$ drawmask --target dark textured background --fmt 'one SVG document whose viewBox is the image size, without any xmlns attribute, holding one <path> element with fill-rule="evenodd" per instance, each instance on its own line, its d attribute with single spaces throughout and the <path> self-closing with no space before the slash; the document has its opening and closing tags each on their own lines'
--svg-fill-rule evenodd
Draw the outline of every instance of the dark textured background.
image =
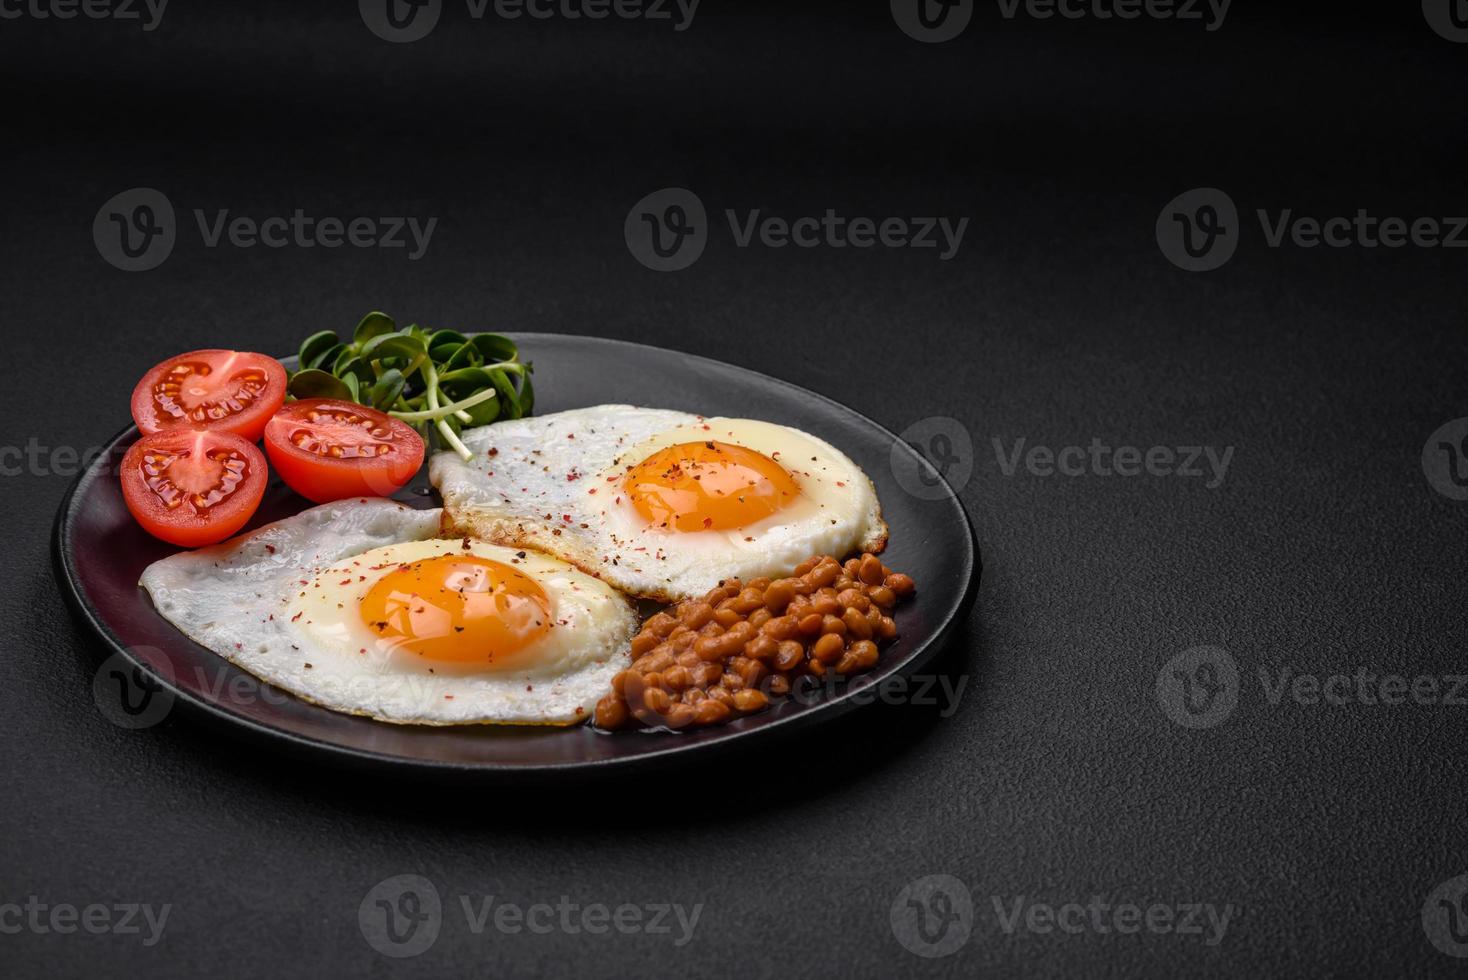
<svg viewBox="0 0 1468 980">
<path fill-rule="evenodd" d="M 1429 891 L 1468 869 L 1463 707 L 1269 704 L 1257 672 L 1447 674 L 1463 670 L 1465 506 L 1432 491 L 1418 463 L 1427 436 L 1467 411 L 1464 251 L 1265 248 L 1253 208 L 1316 214 L 1464 214 L 1466 47 L 1436 37 L 1410 2 L 1372 22 L 1336 8 L 1288 14 L 1239 1 L 1218 33 L 1194 24 L 1006 21 L 984 4 L 964 37 L 939 47 L 909 41 L 878 2 L 835 13 L 707 1 L 688 32 L 640 22 L 472 22 L 454 5 L 428 40 L 391 46 L 370 35 L 347 2 L 210 9 L 176 0 L 155 33 L 110 22 L 1 20 L 0 283 L 10 368 L 0 401 L 0 444 L 91 447 L 121 428 L 135 378 L 162 355 L 202 345 L 282 351 L 321 326 L 346 328 L 372 306 L 437 326 L 582 333 L 641 341 L 726 359 L 822 391 L 897 431 L 927 416 L 955 415 L 973 432 L 977 465 L 964 493 L 986 557 L 981 597 L 950 666 L 971 679 L 957 714 L 882 707 L 754 763 L 620 786 L 478 793 L 323 771 L 179 718 L 141 734 L 113 727 L 91 701 L 97 656 L 72 624 L 51 580 L 46 530 L 69 481 L 61 474 L 5 477 L 5 782 L 0 804 L 0 901 L 173 903 L 164 941 L 147 950 L 129 936 L 0 935 L 0 972 L 21 976 L 664 975 L 1429 975 L 1461 966 L 1429 945 L 1419 917 Z M 971 217 L 960 256 L 943 264 L 930 252 L 736 249 L 723 231 L 691 270 L 659 275 L 634 263 L 622 241 L 622 219 L 641 196 L 669 184 L 694 188 L 711 210 Z M 390 962 L 362 941 L 355 910 L 372 884 L 405 871 L 427 874 L 445 896 L 493 894 L 508 901 L 705 902 L 695 941 L 680 950 L 661 937 L 483 936 L 450 926 L 424 956 Z M 438 215 L 430 253 L 203 248 L 187 214 L 194 206 L 247 214 Z M 1196 937 L 1004 934 L 992 900 L 1085 901 L 1097 893 L 1118 902 L 1235 904 L 1235 920 L 1217 948 Z M 1235 446 L 1227 481 L 1003 476 L 993 438 L 1058 446 L 1089 443 Z M 1239 254 L 1219 272 L 1189 276 L 1160 256 L 1152 227 L 1165 201 L 1200 184 L 1225 188 L 1247 217 Z M 184 218 L 174 255 L 156 271 L 127 275 L 102 262 L 89 229 L 103 200 L 139 184 L 164 190 Z M 933 872 L 964 880 L 977 906 L 971 941 L 947 959 L 919 960 L 893 938 L 888 910 L 904 883 Z M 1159 668 L 1198 644 L 1226 647 L 1245 676 L 1238 709 L 1220 727 L 1192 732 L 1169 722 L 1153 695 Z"/>
</svg>

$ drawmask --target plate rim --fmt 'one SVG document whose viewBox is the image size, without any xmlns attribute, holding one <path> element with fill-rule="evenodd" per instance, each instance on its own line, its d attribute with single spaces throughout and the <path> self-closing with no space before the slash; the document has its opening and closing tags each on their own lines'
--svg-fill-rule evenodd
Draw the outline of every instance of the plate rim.
<svg viewBox="0 0 1468 980">
<path fill-rule="evenodd" d="M 105 646 L 167 690 L 190 711 L 202 712 L 212 722 L 248 731 L 253 736 L 286 744 L 309 757 L 361 767 L 386 768 L 417 773 L 502 778 L 564 777 L 578 774 L 618 772 L 680 762 L 691 756 L 703 757 L 747 747 L 751 738 L 772 741 L 813 725 L 826 723 L 866 705 L 855 700 L 850 690 L 796 715 L 773 719 L 759 726 L 705 743 L 670 739 L 671 744 L 635 754 L 610 758 L 514 765 L 494 761 L 464 762 L 381 753 L 331 741 L 324 741 L 262 723 L 200 697 L 162 677 L 134 655 L 84 597 L 71 559 L 69 518 L 78 490 L 99 476 L 97 469 L 137 427 L 126 425 L 107 441 L 105 451 L 74 478 L 60 502 L 50 533 L 53 571 L 69 608 Z M 959 494 L 936 472 L 965 529 L 964 590 L 929 637 L 893 674 L 908 676 L 947 648 L 959 623 L 972 609 L 983 573 L 982 556 L 973 521 Z M 879 422 L 833 398 L 778 377 L 707 356 L 631 341 L 577 334 L 510 331 L 511 339 L 587 342 L 672 354 L 746 375 L 817 400 L 862 420 L 896 443 L 901 439 Z M 277 360 L 295 361 L 294 354 Z"/>
</svg>

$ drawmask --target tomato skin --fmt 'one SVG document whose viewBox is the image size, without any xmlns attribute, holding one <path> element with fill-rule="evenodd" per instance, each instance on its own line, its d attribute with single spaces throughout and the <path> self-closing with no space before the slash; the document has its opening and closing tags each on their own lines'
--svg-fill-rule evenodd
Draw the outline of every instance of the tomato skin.
<svg viewBox="0 0 1468 980">
<path fill-rule="evenodd" d="M 231 431 L 254 443 L 260 440 L 265 425 L 284 402 L 287 391 L 286 371 L 276 359 L 256 353 L 208 349 L 179 354 L 152 367 L 136 385 L 131 398 L 132 415 L 141 432 L 147 435 L 174 428 Z M 208 418 L 209 408 L 216 404 L 214 397 L 239 399 L 243 391 L 245 404 L 240 411 L 228 410 L 222 418 Z M 175 408 L 168 412 L 157 393 L 160 386 L 170 391 L 162 398 Z"/>
<path fill-rule="evenodd" d="M 137 523 L 152 535 L 171 544 L 194 548 L 220 542 L 236 534 L 256 513 L 268 483 L 268 466 L 258 447 L 235 434 L 223 431 L 172 429 L 142 437 L 124 456 L 120 477 L 125 502 Z M 169 481 L 168 493 L 188 497 L 192 491 L 214 488 L 227 475 L 223 460 L 209 458 L 209 454 L 227 454 L 230 462 L 244 465 L 240 477 L 221 499 L 201 514 L 188 499 L 171 509 L 150 485 L 144 467 L 147 454 L 166 454 L 177 457 L 175 463 L 163 470 L 160 478 Z"/>
<path fill-rule="evenodd" d="M 412 480 L 422 465 L 426 447 L 417 432 L 406 424 L 364 405 L 332 399 L 307 399 L 286 404 L 267 424 L 264 435 L 266 452 L 278 476 L 297 493 L 318 504 L 354 497 L 388 497 Z M 348 454 L 340 459 L 329 454 L 332 447 L 347 448 Z M 369 444 L 377 455 L 366 456 L 354 454 Z M 303 448 L 299 441 L 315 446 L 319 451 Z"/>
</svg>

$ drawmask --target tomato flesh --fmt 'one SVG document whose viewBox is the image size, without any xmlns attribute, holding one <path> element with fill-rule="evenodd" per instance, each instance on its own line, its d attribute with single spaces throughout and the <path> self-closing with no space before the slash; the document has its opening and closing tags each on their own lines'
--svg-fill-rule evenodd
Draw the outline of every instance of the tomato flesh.
<svg viewBox="0 0 1468 980">
<path fill-rule="evenodd" d="M 236 434 L 222 431 L 170 429 L 141 438 L 123 457 L 121 480 L 125 503 L 135 519 L 146 531 L 162 540 L 185 547 L 198 547 L 223 541 L 238 532 L 257 511 L 268 481 L 267 461 L 257 447 Z"/>
<path fill-rule="evenodd" d="M 268 422 L 264 434 L 266 451 L 274 468 L 284 482 L 302 496 L 317 503 L 364 496 L 389 496 L 411 481 L 422 465 L 425 449 L 422 439 L 410 426 L 370 407 L 334 399 L 308 399 L 287 404 Z"/>
<path fill-rule="evenodd" d="M 153 367 L 134 388 L 131 411 L 140 431 L 147 435 L 175 427 L 229 431 L 258 442 L 268 420 L 285 401 L 287 382 L 285 371 L 278 361 L 261 354 L 223 350 L 199 350 L 174 357 Z"/>
</svg>

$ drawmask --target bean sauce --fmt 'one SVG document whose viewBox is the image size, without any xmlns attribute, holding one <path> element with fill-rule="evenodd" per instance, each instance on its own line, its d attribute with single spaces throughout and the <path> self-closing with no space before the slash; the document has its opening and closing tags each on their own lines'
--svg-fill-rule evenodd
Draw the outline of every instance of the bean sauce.
<svg viewBox="0 0 1468 980">
<path fill-rule="evenodd" d="M 892 571 L 871 553 L 842 562 L 831 556 L 815 556 L 801 563 L 788 578 L 730 579 L 706 594 L 650 617 L 630 645 L 634 663 L 614 678 L 611 692 L 596 705 L 595 724 L 609 730 L 646 726 L 686 729 L 719 724 L 766 709 L 773 698 L 787 694 L 800 676 L 850 675 L 873 669 L 880 659 L 879 645 L 898 636 L 892 609 L 916 590 L 912 577 Z"/>
</svg>

